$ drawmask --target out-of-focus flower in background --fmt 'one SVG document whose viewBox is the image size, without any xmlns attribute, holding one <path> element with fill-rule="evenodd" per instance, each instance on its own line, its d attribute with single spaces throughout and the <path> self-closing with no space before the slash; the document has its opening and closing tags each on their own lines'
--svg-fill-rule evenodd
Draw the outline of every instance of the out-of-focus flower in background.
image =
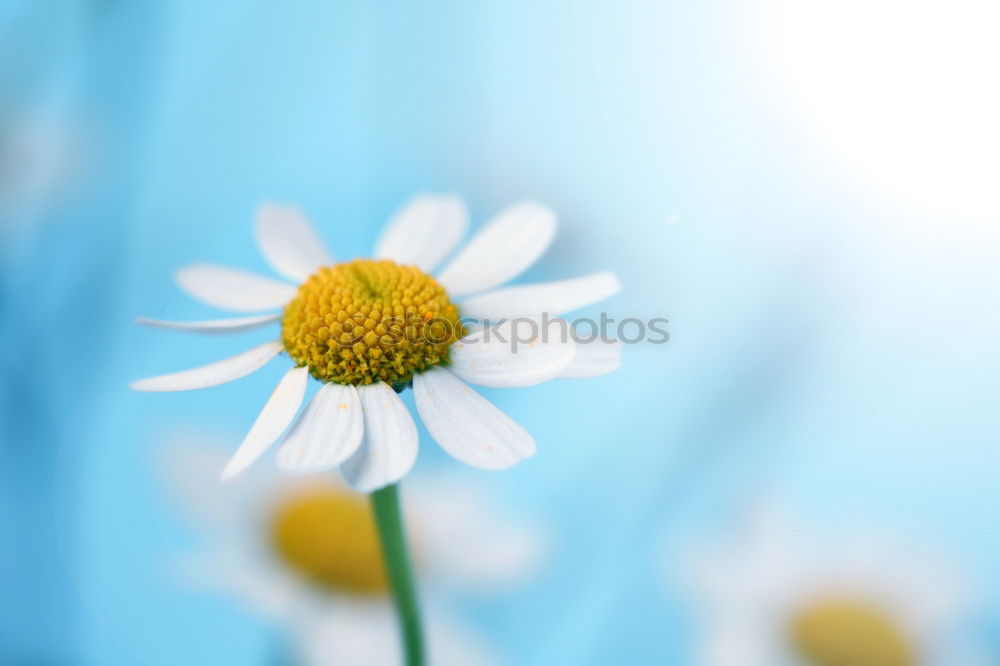
<svg viewBox="0 0 1000 666">
<path fill-rule="evenodd" d="M 0 104 L 0 240 L 15 225 L 40 218 L 44 209 L 67 200 L 83 180 L 84 141 L 78 128 L 68 121 L 36 109 L 28 111 Z"/>
<path fill-rule="evenodd" d="M 823 525 L 799 525 L 789 518 L 787 506 L 773 503 L 756 508 L 741 527 L 709 544 L 686 551 L 671 576 L 680 578 L 696 613 L 697 663 L 707 666 L 968 666 L 982 664 L 960 631 L 971 624 L 975 607 L 964 573 L 934 548 L 911 547 L 877 531 L 865 531 L 855 524 L 845 533 Z"/>
<path fill-rule="evenodd" d="M 327 476 L 292 477 L 257 469 L 226 485 L 217 481 L 218 465 L 226 459 L 220 441 L 178 436 L 164 448 L 161 465 L 172 503 L 205 536 L 206 547 L 180 557 L 180 572 L 187 582 L 228 595 L 276 625 L 296 662 L 311 666 L 401 663 L 397 625 L 368 498 Z M 409 528 L 426 608 L 430 663 L 461 665 L 494 664 L 503 654 L 491 641 L 459 620 L 448 609 L 448 599 L 501 594 L 512 586 L 527 583 L 543 564 L 549 549 L 548 534 L 539 522 L 500 510 L 482 490 L 451 477 L 438 477 L 411 484 L 407 494 Z"/>
</svg>

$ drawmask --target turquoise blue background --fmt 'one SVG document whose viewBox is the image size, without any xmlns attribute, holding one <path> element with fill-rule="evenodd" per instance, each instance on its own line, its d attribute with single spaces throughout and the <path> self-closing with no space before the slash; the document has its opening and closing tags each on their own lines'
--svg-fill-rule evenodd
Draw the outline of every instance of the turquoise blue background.
<svg viewBox="0 0 1000 666">
<path fill-rule="evenodd" d="M 505 205 L 532 196 L 560 213 L 560 236 L 526 282 L 614 268 L 626 289 L 603 306 L 611 315 L 670 318 L 668 345 L 626 347 L 623 369 L 603 379 L 485 393 L 536 435 L 539 455 L 502 476 L 466 470 L 512 506 L 549 524 L 557 547 L 542 578 L 502 600 L 457 602 L 468 619 L 518 664 L 695 663 L 692 607 L 664 580 L 671 553 L 707 530 L 727 525 L 757 498 L 781 497 L 809 524 L 859 524 L 936 545 L 961 561 L 984 603 L 965 628 L 970 645 L 997 650 L 998 539 L 997 278 L 994 220 L 976 226 L 898 203 L 829 156 L 772 74 L 753 26 L 754 2 L 600 2 L 408 3 L 8 2 L 0 3 L 0 119 L 41 116 L 74 138 L 72 184 L 60 196 L 5 210 L 0 233 L 0 662 L 24 664 L 261 664 L 275 640 L 264 625 L 225 599 L 193 595 L 162 575 L 165 557 L 199 541 L 174 517 L 154 464 L 161 442 L 176 427 L 240 435 L 281 373 L 278 362 L 253 377 L 205 392 L 159 395 L 131 394 L 128 381 L 229 356 L 268 334 L 255 332 L 238 341 L 180 336 L 135 327 L 133 316 L 202 319 L 212 312 L 182 296 L 169 279 L 175 267 L 199 259 L 266 271 L 251 239 L 251 212 L 261 199 L 296 202 L 309 212 L 339 259 L 366 255 L 387 216 L 420 191 L 456 192 L 467 198 L 475 226 Z M 424 435 L 418 474 L 454 464 Z"/>
</svg>

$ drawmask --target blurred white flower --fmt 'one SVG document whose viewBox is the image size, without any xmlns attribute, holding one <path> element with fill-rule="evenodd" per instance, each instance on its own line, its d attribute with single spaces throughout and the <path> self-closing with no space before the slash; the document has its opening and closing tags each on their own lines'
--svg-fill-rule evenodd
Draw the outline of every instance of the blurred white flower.
<svg viewBox="0 0 1000 666">
<path fill-rule="evenodd" d="M 258 210 L 256 228 L 260 250 L 273 269 L 298 285 L 219 266 L 199 263 L 182 269 L 175 276 L 182 289 L 209 305 L 235 311 L 283 310 L 278 313 L 200 322 L 172 322 L 140 318 L 142 324 L 203 333 L 234 333 L 281 322 L 281 338 L 204 367 L 133 382 L 132 389 L 143 391 L 174 391 L 204 388 L 235 380 L 257 371 L 281 352 L 287 352 L 296 366 L 285 374 L 222 475 L 235 477 L 255 461 L 291 426 L 277 455 L 278 465 L 287 472 L 315 472 L 339 467 L 348 483 L 361 492 L 371 492 L 400 480 L 415 462 L 418 444 L 415 423 L 396 393 L 412 383 L 417 409 L 430 434 L 453 457 L 478 469 L 506 469 L 536 451 L 531 435 L 469 387 L 467 383 L 499 388 L 528 387 L 557 377 L 578 378 L 598 376 L 616 369 L 620 363 L 620 344 L 600 339 L 576 345 L 566 323 L 555 319 L 545 331 L 534 318 L 559 315 L 600 301 L 620 290 L 618 278 L 610 271 L 563 281 L 496 289 L 529 268 L 546 251 L 556 232 L 556 216 L 546 207 L 532 201 L 515 205 L 492 219 L 434 279 L 428 274 L 454 250 L 466 231 L 466 205 L 457 197 L 421 196 L 408 203 L 390 222 L 375 248 L 376 260 L 358 259 L 336 265 L 309 221 L 298 209 L 268 205 Z M 324 385 L 296 419 L 310 373 Z M 487 332 L 466 330 L 458 315 L 498 323 Z M 451 298 L 471 296 L 454 305 Z"/>
<path fill-rule="evenodd" d="M 0 108 L 0 232 L 20 220 L 35 217 L 41 208 L 65 196 L 81 176 L 81 137 L 64 121 L 49 117 L 40 112 L 32 114 L 20 109 L 9 108 Z"/>
<path fill-rule="evenodd" d="M 207 550 L 182 557 L 182 575 L 195 583 L 230 595 L 275 624 L 285 633 L 298 659 L 307 666 L 401 665 L 402 661 L 397 624 L 367 498 L 328 477 L 294 477 L 254 470 L 229 485 L 217 482 L 218 463 L 225 458 L 216 443 L 185 436 L 167 448 L 162 467 L 170 489 L 188 519 L 211 541 Z M 415 480 L 407 490 L 407 521 L 423 599 L 430 663 L 460 666 L 490 665 L 499 659 L 494 646 L 449 614 L 447 600 L 463 595 L 497 593 L 529 577 L 541 565 L 548 548 L 544 529 L 495 508 L 478 487 L 446 478 L 435 478 L 425 485 Z"/>
<path fill-rule="evenodd" d="M 882 534 L 855 534 L 825 535 L 796 528 L 773 507 L 757 513 L 743 531 L 688 555 L 682 561 L 680 575 L 698 609 L 701 636 L 697 643 L 696 663 L 706 666 L 966 666 L 983 663 L 974 659 L 958 633 L 962 620 L 967 619 L 972 605 L 962 582 L 956 576 L 955 569 L 928 553 L 889 542 Z"/>
</svg>

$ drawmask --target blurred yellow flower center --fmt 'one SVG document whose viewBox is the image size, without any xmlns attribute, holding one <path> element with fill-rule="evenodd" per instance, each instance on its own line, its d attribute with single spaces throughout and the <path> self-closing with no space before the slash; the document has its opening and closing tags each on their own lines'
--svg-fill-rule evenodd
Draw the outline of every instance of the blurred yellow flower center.
<svg viewBox="0 0 1000 666">
<path fill-rule="evenodd" d="M 442 287 L 430 276 L 413 266 L 403 266 L 389 260 L 360 259 L 320 269 L 306 280 L 285 310 L 282 326 L 282 339 L 286 350 L 298 365 L 307 365 L 312 375 L 321 381 L 358 385 L 382 381 L 396 387 L 408 384 L 414 373 L 448 361 L 448 347 L 464 334 L 457 310 Z"/>
<path fill-rule="evenodd" d="M 917 663 L 906 635 L 894 619 L 882 610 L 867 602 L 845 598 L 826 598 L 804 607 L 794 616 L 790 629 L 791 639 L 795 649 L 809 666 L 913 666 Z"/>
<path fill-rule="evenodd" d="M 273 518 L 271 535 L 276 552 L 283 561 L 301 575 L 327 589 L 362 594 L 375 594 L 385 592 L 387 585 L 378 537 L 368 503 L 361 497 L 331 488 L 322 488 L 292 496 L 281 505 Z"/>
</svg>

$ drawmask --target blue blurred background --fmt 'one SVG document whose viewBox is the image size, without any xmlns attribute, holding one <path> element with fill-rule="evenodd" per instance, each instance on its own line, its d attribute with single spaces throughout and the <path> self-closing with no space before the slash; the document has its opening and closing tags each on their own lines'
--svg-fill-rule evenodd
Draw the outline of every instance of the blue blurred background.
<svg viewBox="0 0 1000 666">
<path fill-rule="evenodd" d="M 250 215 L 261 200 L 296 202 L 309 212 L 338 258 L 366 255 L 384 221 L 415 192 L 454 192 L 467 198 L 475 227 L 504 206 L 530 196 L 546 202 L 561 215 L 558 240 L 525 282 L 615 269 L 626 288 L 602 307 L 614 316 L 668 317 L 671 340 L 666 346 L 627 346 L 621 371 L 597 380 L 485 393 L 537 437 L 539 455 L 502 476 L 462 469 L 519 511 L 545 519 L 556 547 L 544 576 L 502 601 L 466 602 L 460 612 L 518 664 L 698 663 L 690 605 L 665 580 L 671 554 L 704 530 L 726 525 L 757 498 L 781 497 L 806 523 L 863 525 L 934 545 L 959 561 L 982 602 L 962 630 L 982 654 L 1000 654 L 998 433 L 1000 172 L 998 11 L 992 2 L 827 3 L 768 0 L 638 2 L 246 3 L 6 0 L 0 12 L 0 664 L 263 664 L 273 641 L 264 625 L 223 599 L 191 593 L 161 574 L 165 557 L 196 539 L 173 515 L 155 462 L 162 439 L 178 425 L 238 440 L 282 371 L 277 363 L 253 377 L 204 392 L 150 396 L 127 391 L 128 381 L 235 354 L 231 340 L 187 337 L 137 328 L 135 315 L 192 320 L 213 316 L 171 285 L 174 268 L 199 259 L 267 271 L 253 244 Z M 423 433 L 416 475 L 454 464 Z"/>
</svg>

